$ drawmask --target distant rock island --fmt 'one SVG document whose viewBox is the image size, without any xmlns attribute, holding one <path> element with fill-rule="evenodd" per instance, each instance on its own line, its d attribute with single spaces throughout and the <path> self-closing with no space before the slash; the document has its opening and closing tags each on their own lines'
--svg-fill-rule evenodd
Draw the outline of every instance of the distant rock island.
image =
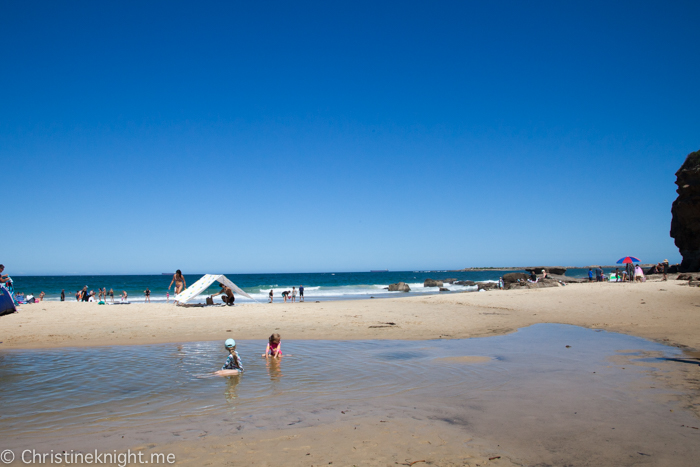
<svg viewBox="0 0 700 467">
<path fill-rule="evenodd" d="M 564 275 L 567 269 L 576 268 L 584 268 L 590 266 L 572 267 L 548 266 L 541 266 L 533 267 L 474 267 L 448 271 L 451 272 L 484 271 L 520 271 L 524 270 L 530 272 L 534 271 L 537 275 L 543 270 L 550 274 Z"/>
</svg>

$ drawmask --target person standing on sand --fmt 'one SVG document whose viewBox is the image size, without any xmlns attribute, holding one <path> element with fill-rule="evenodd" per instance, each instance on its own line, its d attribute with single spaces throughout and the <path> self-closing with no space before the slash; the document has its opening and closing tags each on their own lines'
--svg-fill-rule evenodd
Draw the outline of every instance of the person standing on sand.
<svg viewBox="0 0 700 467">
<path fill-rule="evenodd" d="M 146 303 L 150 303 L 150 295 L 151 293 L 149 288 L 147 287 L 148 288 L 144 291 L 145 295 L 145 301 Z"/>
<path fill-rule="evenodd" d="M 110 288 L 109 295 L 111 299 L 111 302 L 114 303 L 114 292 L 112 288 Z M 106 298 L 105 301 L 106 303 Z"/>
<path fill-rule="evenodd" d="M 304 286 L 300 284 L 299 291 L 300 302 L 303 302 L 304 300 Z"/>
<path fill-rule="evenodd" d="M 269 303 L 273 303 L 273 289 L 271 289 L 269 293 Z"/>
<path fill-rule="evenodd" d="M 294 302 L 296 301 L 297 292 L 295 287 L 293 285 L 292 293 L 292 297 L 291 301 Z"/>
<path fill-rule="evenodd" d="M 168 288 L 169 291 L 174 281 L 176 287 L 175 288 L 175 295 L 180 294 L 186 287 L 186 283 L 184 277 L 179 269 L 178 269 L 174 275 Z"/>
<path fill-rule="evenodd" d="M 589 268 L 588 274 L 588 278 L 589 282 L 592 282 L 593 280 L 593 273 L 592 268 Z"/>
<path fill-rule="evenodd" d="M 668 270 L 669 268 L 669 263 L 667 259 L 665 259 L 662 264 L 663 272 L 663 281 L 667 281 Z"/>
<path fill-rule="evenodd" d="M 65 291 L 66 290 L 62 289 L 61 294 L 60 301 L 65 301 Z"/>
<path fill-rule="evenodd" d="M 603 280 L 603 271 L 601 267 L 599 266 L 598 265 L 595 272 L 596 274 L 596 281 L 598 282 L 602 282 Z"/>
<path fill-rule="evenodd" d="M 626 264 L 627 280 L 630 282 L 632 282 L 634 278 L 634 269 L 631 262 Z"/>
<path fill-rule="evenodd" d="M 3 272 L 5 268 L 4 265 L 0 264 L 0 283 L 6 283 L 10 280 L 8 275 L 3 275 L 2 272 Z"/>
</svg>

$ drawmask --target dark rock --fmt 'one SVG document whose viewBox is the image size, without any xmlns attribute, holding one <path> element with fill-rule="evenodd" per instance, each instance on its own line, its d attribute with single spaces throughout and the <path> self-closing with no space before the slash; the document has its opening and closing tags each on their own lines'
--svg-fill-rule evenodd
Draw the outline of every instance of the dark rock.
<svg viewBox="0 0 700 467">
<path fill-rule="evenodd" d="M 447 283 L 451 284 L 457 281 L 459 279 L 455 278 L 449 278 L 447 279 L 446 279 L 441 280 L 445 283 Z"/>
<path fill-rule="evenodd" d="M 454 285 L 469 286 L 474 286 L 478 284 L 476 282 L 467 280 L 468 281 L 456 281 L 455 280 Z"/>
<path fill-rule="evenodd" d="M 677 278 L 677 280 L 689 281 L 700 280 L 700 275 L 695 274 L 683 273 L 684 274 L 680 274 Z"/>
<path fill-rule="evenodd" d="M 450 290 L 448 288 L 440 287 L 439 290 L 441 292 L 445 292 Z"/>
<path fill-rule="evenodd" d="M 409 292 L 410 288 L 407 284 L 403 282 L 398 282 L 400 283 L 390 284 L 388 288 L 389 291 L 394 291 Z"/>
<path fill-rule="evenodd" d="M 535 274 L 540 275 L 543 269 L 549 274 L 564 275 L 567 269 L 562 267 L 555 267 L 539 266 L 541 267 L 536 267 L 524 268 L 529 272 L 535 272 Z"/>
<path fill-rule="evenodd" d="M 521 273 L 515 272 L 517 273 L 508 273 L 503 275 L 502 277 L 505 284 L 517 283 L 520 279 L 521 282 L 526 282 L 529 277 L 529 275 L 525 273 Z"/>
<path fill-rule="evenodd" d="M 700 281 L 689 281 L 688 285 L 691 287 L 700 287 Z"/>
<path fill-rule="evenodd" d="M 498 288 L 498 284 L 496 283 L 490 282 L 487 282 L 483 283 L 479 283 L 478 285 L 478 289 L 481 290 L 489 290 Z"/>
<path fill-rule="evenodd" d="M 528 282 L 527 280 L 518 282 L 505 283 L 505 289 L 516 289 L 520 288 L 535 289 L 543 288 L 556 287 L 561 286 L 557 280 L 545 279 L 543 280 L 541 279 L 536 282 Z"/>
<path fill-rule="evenodd" d="M 424 287 L 441 287 L 444 285 L 442 281 L 439 280 L 427 279 L 424 282 Z"/>
<path fill-rule="evenodd" d="M 678 197 L 672 204 L 672 219 L 670 233 L 683 258 L 679 270 L 683 272 L 695 272 L 700 271 L 700 150 L 688 155 L 684 163 L 676 173 L 676 179 Z"/>
</svg>

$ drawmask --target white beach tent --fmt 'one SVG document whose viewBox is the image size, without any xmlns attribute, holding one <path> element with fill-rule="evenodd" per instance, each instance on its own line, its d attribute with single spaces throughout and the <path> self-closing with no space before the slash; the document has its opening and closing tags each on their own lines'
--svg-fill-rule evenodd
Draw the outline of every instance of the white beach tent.
<svg viewBox="0 0 700 467">
<path fill-rule="evenodd" d="M 255 301 L 252 297 L 237 286 L 224 275 L 206 274 L 192 285 L 179 294 L 175 296 L 175 300 L 182 304 L 186 303 L 206 290 L 212 283 L 217 282 L 221 283 L 229 287 L 235 293 L 243 296 Z"/>
</svg>

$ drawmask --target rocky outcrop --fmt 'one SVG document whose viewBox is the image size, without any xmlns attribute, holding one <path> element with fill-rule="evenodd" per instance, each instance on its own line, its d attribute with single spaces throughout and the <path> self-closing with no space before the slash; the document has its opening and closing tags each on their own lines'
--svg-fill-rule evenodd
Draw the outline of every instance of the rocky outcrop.
<svg viewBox="0 0 700 467">
<path fill-rule="evenodd" d="M 512 289 L 524 288 L 531 289 L 545 288 L 552 287 L 556 287 L 560 286 L 559 281 L 552 279 L 541 279 L 536 282 L 530 282 L 526 280 L 525 281 L 505 283 L 505 290 Z"/>
<path fill-rule="evenodd" d="M 681 273 L 677 278 L 677 280 L 688 281 L 700 281 L 700 275 L 696 274 Z"/>
<path fill-rule="evenodd" d="M 564 275 L 567 269 L 563 267 L 554 267 L 541 266 L 537 267 L 524 268 L 529 272 L 533 272 L 537 275 L 540 275 L 543 269 L 549 274 Z"/>
<path fill-rule="evenodd" d="M 441 292 L 448 292 L 449 290 L 448 288 L 440 287 L 439 290 Z"/>
<path fill-rule="evenodd" d="M 474 281 L 464 280 L 466 281 L 456 281 L 453 283 L 454 285 L 467 286 L 474 286 L 478 284 Z"/>
<path fill-rule="evenodd" d="M 478 286 L 478 290 L 488 290 L 495 289 L 499 288 L 497 283 L 490 282 L 486 282 L 484 283 L 479 283 Z"/>
<path fill-rule="evenodd" d="M 671 211 L 672 217 L 670 236 L 674 238 L 675 244 L 683 258 L 679 270 L 683 272 L 695 272 L 700 271 L 700 150 L 688 155 L 684 163 L 676 173 L 676 179 L 678 198 L 673 202 Z"/>
<path fill-rule="evenodd" d="M 440 287 L 444 286 L 443 281 L 439 280 L 427 279 L 424 282 L 424 287 Z"/>
<path fill-rule="evenodd" d="M 523 282 L 527 282 L 529 275 L 524 273 L 520 273 L 516 272 L 517 273 L 508 273 L 503 275 L 503 280 L 504 284 L 506 284 L 517 283 L 518 281 Z"/>
<path fill-rule="evenodd" d="M 407 284 L 403 282 L 398 282 L 400 283 L 390 284 L 388 288 L 389 291 L 394 291 L 409 292 L 410 288 Z"/>
<path fill-rule="evenodd" d="M 568 283 L 581 283 L 588 282 L 588 279 L 575 278 L 563 275 L 552 274 L 548 274 L 546 279 L 551 279 L 559 282 Z"/>
<path fill-rule="evenodd" d="M 456 278 L 448 278 L 446 279 L 442 279 L 443 283 L 447 283 L 451 284 L 459 280 Z"/>
</svg>

